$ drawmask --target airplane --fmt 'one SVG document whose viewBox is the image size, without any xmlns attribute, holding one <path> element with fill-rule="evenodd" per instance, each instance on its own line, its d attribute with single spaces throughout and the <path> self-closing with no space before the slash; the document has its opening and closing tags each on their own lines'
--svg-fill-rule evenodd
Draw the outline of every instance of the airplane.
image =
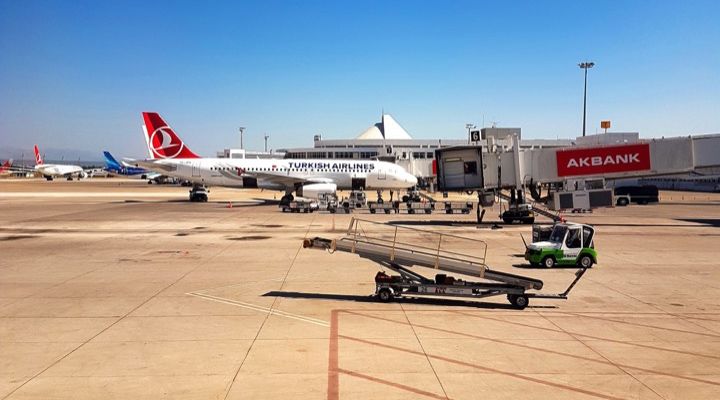
<svg viewBox="0 0 720 400">
<path fill-rule="evenodd" d="M 81 166 L 61 164 L 45 164 L 40 154 L 38 146 L 34 145 L 34 151 L 36 163 L 34 170 L 43 175 L 48 181 L 52 181 L 56 177 L 65 177 L 69 180 L 73 180 L 73 176 L 75 176 L 79 179 L 89 176 Z"/>
<path fill-rule="evenodd" d="M 372 160 L 296 159 L 259 159 L 201 158 L 186 145 L 156 112 L 143 112 L 143 130 L 150 158 L 143 160 L 129 160 L 131 164 L 192 182 L 194 187 L 190 192 L 190 201 L 208 201 L 204 186 L 217 186 L 237 188 L 256 188 L 285 191 L 280 204 L 286 204 L 294 199 L 293 192 L 302 197 L 317 199 L 321 194 L 334 193 L 338 190 L 349 190 L 372 189 L 380 191 L 384 189 L 401 190 L 412 188 L 417 184 L 417 178 L 398 165 L 387 162 Z"/>
<path fill-rule="evenodd" d="M 13 162 L 13 161 L 14 160 L 10 159 L 6 161 L 0 166 L 0 175 L 10 174 L 12 172 L 11 169 Z"/>
<path fill-rule="evenodd" d="M 158 184 L 164 181 L 164 176 L 156 172 L 146 170 L 148 169 L 134 167 L 124 162 L 118 162 L 109 151 L 103 151 L 106 167 L 103 169 L 111 175 L 130 178 L 139 179 L 147 179 L 149 184 L 153 182 L 158 183 Z"/>
</svg>

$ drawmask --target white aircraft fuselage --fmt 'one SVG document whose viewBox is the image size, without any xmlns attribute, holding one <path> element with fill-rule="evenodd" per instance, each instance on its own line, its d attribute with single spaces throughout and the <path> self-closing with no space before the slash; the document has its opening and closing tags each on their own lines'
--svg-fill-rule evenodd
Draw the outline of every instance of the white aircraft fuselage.
<svg viewBox="0 0 720 400">
<path fill-rule="evenodd" d="M 138 161 L 138 165 L 161 173 L 208 186 L 218 186 L 242 188 L 258 188 L 278 190 L 289 190 L 301 186 L 306 187 L 321 184 L 335 185 L 338 190 L 345 190 L 361 188 L 370 190 L 379 189 L 407 189 L 417 184 L 417 178 L 397 165 L 388 162 L 368 160 L 288 159 L 243 159 L 221 158 L 197 158 L 195 159 L 161 159 Z"/>
<path fill-rule="evenodd" d="M 51 164 L 41 164 L 35 166 L 35 170 L 40 173 L 44 176 L 56 177 L 73 175 L 82 176 L 85 174 L 83 168 L 79 166 L 73 165 Z"/>
</svg>

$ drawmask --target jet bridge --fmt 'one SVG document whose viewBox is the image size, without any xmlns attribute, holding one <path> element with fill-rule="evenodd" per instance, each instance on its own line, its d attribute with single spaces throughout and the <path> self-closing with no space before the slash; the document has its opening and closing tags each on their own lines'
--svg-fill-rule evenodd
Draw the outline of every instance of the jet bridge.
<svg viewBox="0 0 720 400">
<path fill-rule="evenodd" d="M 578 140 L 576 145 L 563 148 L 542 148 L 520 149 L 516 135 L 510 140 L 498 141 L 493 138 L 478 141 L 476 145 L 441 148 L 436 151 L 436 159 L 438 190 L 445 192 L 454 191 L 476 191 L 480 194 L 505 189 L 522 189 L 531 185 L 553 186 L 557 192 L 563 192 L 567 195 L 554 203 L 554 209 L 560 209 L 560 203 L 573 204 L 572 197 L 575 192 L 588 190 L 582 196 L 589 207 L 605 205 L 612 205 L 612 196 L 608 188 L 603 192 L 591 192 L 585 187 L 585 182 L 596 180 L 644 177 L 710 171 L 720 166 L 720 134 L 694 135 L 681 137 L 629 140 L 609 134 L 595 135 L 597 140 Z"/>
<path fill-rule="evenodd" d="M 399 274 L 393 277 L 382 272 L 376 275 L 376 294 L 380 300 L 387 301 L 399 296 L 445 296 L 481 298 L 505 294 L 512 305 L 521 309 L 527 306 L 530 298 L 566 299 L 569 292 L 586 271 L 579 269 L 574 280 L 565 292 L 557 294 L 542 294 L 528 291 L 542 289 L 543 281 L 533 278 L 490 269 L 485 263 L 487 246 L 484 241 L 451 234 L 375 222 L 353 218 L 345 235 L 339 238 L 331 239 L 317 237 L 304 240 L 303 247 L 327 250 L 332 253 L 338 251 L 351 253 L 370 260 Z M 435 279 L 426 278 L 414 267 L 422 267 L 483 279 L 483 282 L 472 282 L 454 278 L 443 273 L 436 274 Z"/>
</svg>

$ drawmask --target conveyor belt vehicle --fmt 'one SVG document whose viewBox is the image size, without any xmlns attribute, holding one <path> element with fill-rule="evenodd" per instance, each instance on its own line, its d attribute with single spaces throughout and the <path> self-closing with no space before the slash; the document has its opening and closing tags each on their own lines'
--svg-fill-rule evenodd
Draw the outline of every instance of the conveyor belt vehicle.
<svg viewBox="0 0 720 400">
<path fill-rule="evenodd" d="M 500 295 L 506 295 L 509 302 L 515 307 L 521 309 L 527 307 L 530 298 L 566 299 L 569 292 L 585 272 L 585 268 L 578 269 L 574 280 L 562 294 L 543 294 L 529 291 L 543 289 L 542 280 L 490 269 L 485 263 L 487 246 L 484 241 L 456 235 L 394 225 L 385 224 L 353 218 L 344 237 L 329 239 L 317 237 L 304 240 L 303 247 L 327 250 L 332 253 L 339 251 L 356 254 L 399 274 L 391 275 L 384 272 L 378 273 L 375 278 L 377 299 L 386 302 L 401 296 L 425 296 L 481 298 Z M 432 279 L 425 277 L 414 266 L 435 269 L 439 273 Z M 476 282 L 450 276 L 444 273 L 459 274 L 484 280 Z"/>
</svg>

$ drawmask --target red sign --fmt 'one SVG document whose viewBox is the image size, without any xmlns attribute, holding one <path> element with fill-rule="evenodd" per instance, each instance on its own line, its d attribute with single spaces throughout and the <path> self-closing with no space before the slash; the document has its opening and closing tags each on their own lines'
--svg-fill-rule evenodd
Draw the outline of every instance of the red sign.
<svg viewBox="0 0 720 400">
<path fill-rule="evenodd" d="M 556 151 L 557 168 L 558 176 L 597 175 L 620 172 L 650 170 L 650 159 L 649 144 L 643 144 L 637 144 L 603 147 L 562 150 Z"/>
</svg>

